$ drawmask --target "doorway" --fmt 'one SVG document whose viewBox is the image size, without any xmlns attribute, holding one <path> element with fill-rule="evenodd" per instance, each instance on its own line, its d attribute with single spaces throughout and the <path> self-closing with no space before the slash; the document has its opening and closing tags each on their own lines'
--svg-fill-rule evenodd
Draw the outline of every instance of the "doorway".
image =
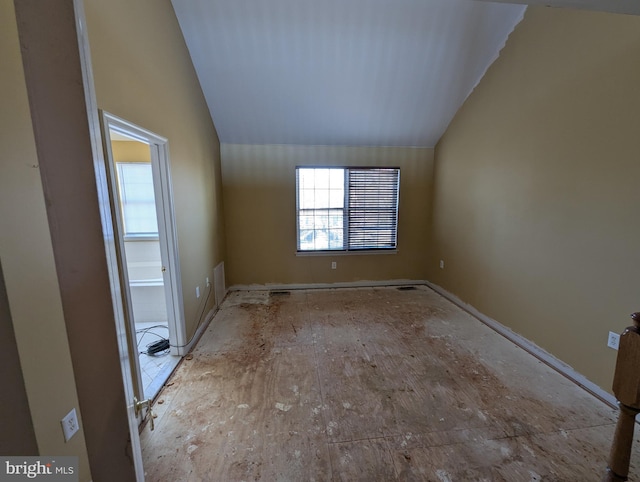
<svg viewBox="0 0 640 482">
<path fill-rule="evenodd" d="M 129 349 L 135 395 L 138 400 L 153 399 L 179 362 L 184 336 L 184 322 L 177 247 L 173 210 L 167 140 L 108 113 L 102 113 L 107 168 L 116 248 L 118 256 L 126 320 L 126 338 Z"/>
</svg>

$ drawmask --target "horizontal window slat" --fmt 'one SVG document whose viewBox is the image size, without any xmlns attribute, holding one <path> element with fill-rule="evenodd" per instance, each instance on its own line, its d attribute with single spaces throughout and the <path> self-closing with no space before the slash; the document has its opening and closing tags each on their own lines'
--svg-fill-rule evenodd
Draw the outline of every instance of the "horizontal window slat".
<svg viewBox="0 0 640 482">
<path fill-rule="evenodd" d="M 395 248 L 397 243 L 397 218 L 399 183 L 399 169 L 350 169 L 348 180 L 349 187 L 348 194 L 349 249 L 384 248 Z"/>
</svg>

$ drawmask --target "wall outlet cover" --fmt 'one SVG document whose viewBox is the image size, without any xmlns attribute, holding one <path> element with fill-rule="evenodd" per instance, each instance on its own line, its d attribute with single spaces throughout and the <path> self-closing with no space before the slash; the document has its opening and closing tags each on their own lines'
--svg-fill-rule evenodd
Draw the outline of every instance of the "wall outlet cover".
<svg viewBox="0 0 640 482">
<path fill-rule="evenodd" d="M 612 332 L 609 332 L 607 346 L 613 349 L 618 350 L 619 346 L 620 335 L 616 333 Z"/>
<path fill-rule="evenodd" d="M 61 420 L 62 429 L 66 443 L 77 433 L 79 429 L 79 425 L 75 407 Z"/>
</svg>

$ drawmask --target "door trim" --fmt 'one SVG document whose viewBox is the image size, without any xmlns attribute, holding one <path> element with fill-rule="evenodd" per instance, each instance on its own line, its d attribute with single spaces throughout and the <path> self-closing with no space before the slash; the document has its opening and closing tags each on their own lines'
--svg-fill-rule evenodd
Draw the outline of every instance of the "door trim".
<svg viewBox="0 0 640 482">
<path fill-rule="evenodd" d="M 178 245 L 172 187 L 168 145 L 167 139 L 105 111 L 101 111 L 101 117 L 109 166 L 108 172 L 112 171 L 113 159 L 109 129 L 149 145 L 154 185 L 161 256 L 164 270 L 163 277 L 167 307 L 169 334 L 171 342 L 171 355 L 185 355 L 185 344 L 186 332 Z M 114 202 L 114 215 L 117 221 L 116 229 L 121 230 L 122 224 L 121 215 Z M 117 185 L 116 177 L 110 174 L 112 192 L 116 193 Z M 122 233 L 118 233 L 117 237 L 121 252 L 124 252 L 124 243 Z M 130 314 L 132 309 L 129 290 L 125 290 L 128 310 Z M 123 279 L 129 282 L 124 272 Z M 132 332 L 135 341 L 135 328 Z"/>
</svg>

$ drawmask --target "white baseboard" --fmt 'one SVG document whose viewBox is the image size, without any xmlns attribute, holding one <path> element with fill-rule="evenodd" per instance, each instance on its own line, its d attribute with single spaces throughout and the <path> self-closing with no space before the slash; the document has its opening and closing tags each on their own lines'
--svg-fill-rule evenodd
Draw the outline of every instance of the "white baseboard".
<svg viewBox="0 0 640 482">
<path fill-rule="evenodd" d="M 567 378 L 575 383 L 594 396 L 613 408 L 617 408 L 617 402 L 615 397 L 576 371 L 571 367 L 524 337 L 514 332 L 502 324 L 478 311 L 475 307 L 464 302 L 454 295 L 443 288 L 430 282 L 425 282 L 426 285 L 489 327 Z"/>
<path fill-rule="evenodd" d="M 229 288 L 230 291 L 268 290 L 290 290 L 313 289 L 348 288 L 359 288 L 370 287 L 391 286 L 424 285 L 428 283 L 424 280 L 413 280 L 404 279 L 400 280 L 368 281 L 339 282 L 331 283 L 286 284 L 266 284 L 234 285 Z"/>
</svg>

